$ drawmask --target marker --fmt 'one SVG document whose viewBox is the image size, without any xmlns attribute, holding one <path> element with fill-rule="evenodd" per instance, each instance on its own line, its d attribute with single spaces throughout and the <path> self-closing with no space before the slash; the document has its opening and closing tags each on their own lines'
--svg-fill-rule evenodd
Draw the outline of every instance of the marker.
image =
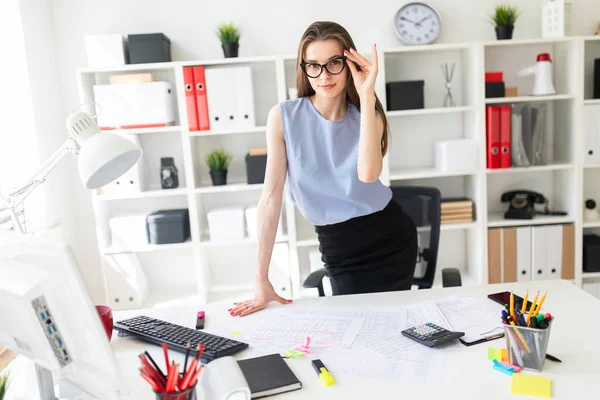
<svg viewBox="0 0 600 400">
<path fill-rule="evenodd" d="M 320 359 L 314 359 L 316 360 L 312 360 L 312 363 L 313 367 L 317 373 L 322 382 L 327 386 L 331 386 L 335 383 L 334 379 L 330 372 L 327 369 Z"/>
<path fill-rule="evenodd" d="M 199 311 L 197 314 L 196 328 L 197 330 L 202 329 L 204 329 L 205 316 L 205 312 L 203 311 Z"/>
</svg>

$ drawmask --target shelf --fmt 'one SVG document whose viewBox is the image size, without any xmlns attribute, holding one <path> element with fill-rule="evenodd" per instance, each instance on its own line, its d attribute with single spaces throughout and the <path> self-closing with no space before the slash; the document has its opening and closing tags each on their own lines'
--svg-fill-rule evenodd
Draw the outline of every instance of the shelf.
<svg viewBox="0 0 600 400">
<path fill-rule="evenodd" d="M 584 220 L 583 227 L 584 228 L 600 228 L 600 221 L 595 221 L 585 222 Z"/>
<path fill-rule="evenodd" d="M 583 279 L 600 279 L 600 272 L 583 272 L 583 276 L 582 274 Z"/>
<path fill-rule="evenodd" d="M 209 186 L 197 188 L 195 191 L 198 194 L 216 193 L 233 192 L 238 192 L 256 190 L 262 190 L 265 184 L 256 184 L 238 183 L 229 184 L 220 186 Z"/>
<path fill-rule="evenodd" d="M 163 62 L 161 63 L 149 63 L 131 64 L 108 67 L 90 68 L 78 68 L 77 71 L 79 73 L 97 73 L 120 72 L 147 71 L 150 70 L 173 70 L 178 63 L 170 62 Z"/>
<path fill-rule="evenodd" d="M 213 247 L 228 246 L 249 245 L 253 245 L 257 244 L 257 240 L 253 239 L 247 238 L 236 240 L 226 240 L 212 241 L 207 237 L 199 244 L 203 247 Z M 288 241 L 287 235 L 283 235 L 276 238 L 275 243 L 284 243 Z"/>
<path fill-rule="evenodd" d="M 499 213 L 490 213 L 488 217 L 488 228 L 497 227 L 520 226 L 542 225 L 551 224 L 558 224 L 573 223 L 574 219 L 570 216 L 537 216 L 532 219 L 523 220 L 513 219 L 504 219 L 504 212 Z"/>
<path fill-rule="evenodd" d="M 584 100 L 584 105 L 600 105 L 600 99 L 586 99 L 588 100 Z"/>
<path fill-rule="evenodd" d="M 600 164 L 584 164 L 583 167 L 585 169 L 589 169 L 600 168 Z"/>
<path fill-rule="evenodd" d="M 194 60 L 179 62 L 178 65 L 182 67 L 184 66 L 188 66 L 205 65 L 203 66 L 216 65 L 241 64 L 246 63 L 254 63 L 275 62 L 278 57 L 276 56 L 252 56 L 250 57 L 244 57 L 224 58 L 204 60 Z"/>
<path fill-rule="evenodd" d="M 101 200 L 113 200 L 134 199 L 151 198 L 173 196 L 183 196 L 187 194 L 187 188 L 178 188 L 176 189 L 171 189 L 153 190 L 137 192 L 118 194 L 109 194 L 95 195 L 96 199 Z"/>
<path fill-rule="evenodd" d="M 457 106 L 455 107 L 449 107 L 429 108 L 419 109 L 403 110 L 387 111 L 386 113 L 387 117 L 417 116 L 420 115 L 432 115 L 439 114 L 456 113 L 470 111 L 474 111 L 475 108 L 471 106 Z"/>
<path fill-rule="evenodd" d="M 404 180 L 415 179 L 430 178 L 445 177 L 460 176 L 473 175 L 477 174 L 477 170 L 459 171 L 440 171 L 434 168 L 412 169 L 408 168 L 401 173 L 390 173 L 389 178 L 390 181 Z"/>
<path fill-rule="evenodd" d="M 574 38 L 572 37 L 560 37 L 556 38 L 544 38 L 522 39 L 500 40 L 490 41 L 486 41 L 482 44 L 487 47 L 503 47 L 525 45 L 535 45 L 552 44 L 570 41 Z"/>
<path fill-rule="evenodd" d="M 575 164 L 565 163 L 563 164 L 555 164 L 543 165 L 527 167 L 517 167 L 494 169 L 487 169 L 487 174 L 496 174 L 519 173 L 549 171 L 565 170 L 574 168 Z"/>
<path fill-rule="evenodd" d="M 319 243 L 318 239 L 314 238 L 316 239 L 310 239 L 297 241 L 296 245 L 299 247 L 305 247 L 318 246 L 319 244 Z"/>
<path fill-rule="evenodd" d="M 153 244 L 142 245 L 133 247 L 111 246 L 107 248 L 101 249 L 102 254 L 107 255 L 111 255 L 131 253 L 137 253 L 155 251 L 166 251 L 171 250 L 190 249 L 193 247 L 193 243 L 188 238 L 188 241 L 182 243 L 164 244 L 157 245 Z"/>
<path fill-rule="evenodd" d="M 188 134 L 191 137 L 212 137 L 222 135 L 230 135 L 250 133 L 255 133 L 266 132 L 266 126 L 259 126 L 257 127 L 243 128 L 224 131 L 189 131 Z"/>
<path fill-rule="evenodd" d="M 395 53 L 418 52 L 433 52 L 438 51 L 461 50 L 465 50 L 470 48 L 472 44 L 466 43 L 437 43 L 435 44 L 423 45 L 405 46 L 388 49 L 384 50 L 383 53 L 385 55 L 390 55 Z"/>
<path fill-rule="evenodd" d="M 567 100 L 574 99 L 576 96 L 569 94 L 556 94 L 558 95 L 535 96 L 519 96 L 513 97 L 491 98 L 486 98 L 485 101 L 486 104 L 515 103 L 526 102 L 539 102 L 546 101 Z"/>
<path fill-rule="evenodd" d="M 124 129 L 113 129 L 115 130 L 107 129 L 101 131 L 104 133 L 111 133 L 123 135 L 135 135 L 148 134 L 171 133 L 181 133 L 181 126 L 177 125 L 177 126 L 152 127 L 146 128 Z"/>
<path fill-rule="evenodd" d="M 465 223 L 451 223 L 441 224 L 440 229 L 442 231 L 452 231 L 465 230 L 472 229 L 478 227 L 478 223 L 475 221 L 471 222 Z M 432 229 L 428 226 L 424 227 L 418 227 L 416 232 L 427 232 Z"/>
</svg>

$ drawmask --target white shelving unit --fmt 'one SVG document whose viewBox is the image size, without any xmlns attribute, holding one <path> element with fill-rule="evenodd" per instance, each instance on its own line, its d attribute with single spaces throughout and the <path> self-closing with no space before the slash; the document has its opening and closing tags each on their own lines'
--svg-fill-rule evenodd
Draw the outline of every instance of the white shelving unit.
<svg viewBox="0 0 600 400">
<path fill-rule="evenodd" d="M 424 80 L 425 107 L 420 110 L 386 111 L 391 135 L 389 152 L 385 159 L 381 180 L 387 185 L 422 185 L 438 187 L 444 197 L 467 196 L 475 202 L 475 222 L 442 225 L 438 268 L 455 267 L 462 271 L 465 284 L 487 284 L 487 229 L 493 227 L 573 223 L 576 230 L 575 283 L 581 286 L 583 279 L 600 278 L 600 274 L 582 274 L 582 238 L 584 233 L 600 229 L 599 223 L 584 223 L 582 213 L 584 198 L 593 197 L 600 200 L 600 165 L 585 165 L 583 161 L 583 107 L 600 103 L 591 94 L 591 60 L 600 57 L 600 37 L 569 37 L 560 38 L 441 44 L 384 49 L 379 52 L 380 68 L 376 91 L 386 110 L 385 82 L 404 80 Z M 256 263 L 256 241 L 249 239 L 227 242 L 209 242 L 206 213 L 216 207 L 231 205 L 256 206 L 264 185 L 246 184 L 244 156 L 250 147 L 264 147 L 268 109 L 287 98 L 287 89 L 295 86 L 296 60 L 294 55 L 283 55 L 134 65 L 97 69 L 83 68 L 76 70 L 81 102 L 93 100 L 93 84 L 107 84 L 110 75 L 118 73 L 150 72 L 173 85 L 177 101 L 177 121 L 173 127 L 112 131 L 106 133 L 136 134 L 144 151 L 145 188 L 142 192 L 121 195 L 93 195 L 100 252 L 106 257 L 123 253 L 137 255 L 151 290 L 143 305 L 150 306 L 191 296 L 205 302 L 252 293 Z M 251 66 L 255 91 L 256 127 L 224 132 L 190 132 L 187 123 L 183 77 L 183 66 L 202 65 L 208 68 L 235 64 Z M 494 104 L 544 102 L 549 105 L 548 125 L 552 140 L 548 142 L 549 165 L 520 168 L 488 170 L 486 164 L 485 105 Z M 284 231 L 277 239 L 270 272 L 276 288 L 283 296 L 317 295 L 300 289 L 309 271 L 308 254 L 319 248 L 314 229 L 285 196 L 282 215 Z M 192 239 L 183 244 L 120 249 L 111 244 L 108 220 L 113 216 L 172 208 L 189 208 Z M 505 220 L 502 215 L 508 205 L 500 202 L 501 193 L 518 188 L 527 188 L 544 194 L 549 200 L 550 208 L 568 211 L 565 217 L 538 216 L 531 221 Z M 479 144 L 478 169 L 446 173 L 435 169 L 433 151 L 435 140 L 470 138 Z M 529 96 L 533 77 L 517 78 L 517 70 L 534 64 L 537 53 L 549 52 L 553 60 L 554 84 L 558 94 L 549 96 Z M 234 155 L 226 186 L 212 186 L 203 155 L 217 147 L 224 147 Z M 484 72 L 503 70 L 506 86 L 517 86 L 521 96 L 485 99 Z M 180 188 L 160 191 L 159 179 L 160 157 L 174 157 L 180 178 Z M 452 88 L 456 106 L 444 107 L 445 84 L 441 68 L 442 63 L 456 64 Z M 428 229 L 419 229 L 422 241 L 427 241 Z M 111 286 L 107 284 L 110 302 Z M 174 271 L 180 278 L 172 279 Z"/>
</svg>

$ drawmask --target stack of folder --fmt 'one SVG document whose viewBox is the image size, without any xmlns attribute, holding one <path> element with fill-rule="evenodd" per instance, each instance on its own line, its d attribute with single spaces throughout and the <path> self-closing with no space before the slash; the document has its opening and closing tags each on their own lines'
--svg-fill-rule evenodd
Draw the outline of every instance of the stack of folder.
<svg viewBox="0 0 600 400">
<path fill-rule="evenodd" d="M 446 198 L 442 199 L 441 208 L 441 224 L 456 223 L 461 223 L 472 222 L 474 219 L 474 208 L 473 201 L 465 197 L 460 197 L 456 198 Z"/>
</svg>

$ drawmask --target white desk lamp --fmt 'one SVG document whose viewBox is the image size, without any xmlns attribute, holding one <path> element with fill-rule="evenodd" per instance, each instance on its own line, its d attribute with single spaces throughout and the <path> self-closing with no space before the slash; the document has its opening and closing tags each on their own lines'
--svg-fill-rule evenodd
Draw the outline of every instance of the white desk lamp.
<svg viewBox="0 0 600 400">
<path fill-rule="evenodd" d="M 80 178 L 84 186 L 89 189 L 94 189 L 106 185 L 121 176 L 137 163 L 142 154 L 142 150 L 134 143 L 116 134 L 102 133 L 98 126 L 89 115 L 83 112 L 72 113 L 67 119 L 66 126 L 70 136 L 65 142 L 40 168 L 24 185 L 12 190 L 6 195 L 2 195 L 5 205 L 0 205 L 0 212 L 8 210 L 16 229 L 25 234 L 25 229 L 19 220 L 16 210 L 33 191 L 38 186 L 45 181 L 46 176 L 50 173 L 68 152 L 79 154 L 78 165 Z"/>
</svg>

